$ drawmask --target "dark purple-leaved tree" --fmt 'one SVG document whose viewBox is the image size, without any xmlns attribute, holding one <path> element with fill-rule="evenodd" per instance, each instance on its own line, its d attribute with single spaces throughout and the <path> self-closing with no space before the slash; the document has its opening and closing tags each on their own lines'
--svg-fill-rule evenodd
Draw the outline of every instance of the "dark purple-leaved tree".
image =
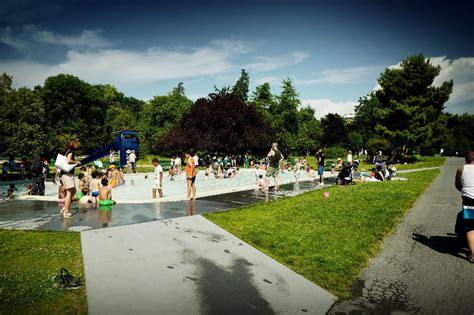
<svg viewBox="0 0 474 315">
<path fill-rule="evenodd" d="M 245 105 L 240 98 L 233 95 L 224 95 L 210 94 L 208 98 L 202 98 L 197 100 L 165 137 L 158 142 L 158 150 L 172 152 L 181 152 L 188 149 L 195 149 L 203 152 L 242 153 L 249 151 L 260 151 L 270 145 L 273 140 L 271 127 L 267 123 L 262 114 L 256 110 L 254 106 Z"/>
</svg>

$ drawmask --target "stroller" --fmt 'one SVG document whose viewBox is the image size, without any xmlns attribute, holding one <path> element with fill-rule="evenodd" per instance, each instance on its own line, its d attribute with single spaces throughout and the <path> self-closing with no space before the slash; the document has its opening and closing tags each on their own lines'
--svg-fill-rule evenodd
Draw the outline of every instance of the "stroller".
<svg viewBox="0 0 474 315">
<path fill-rule="evenodd" d="M 357 169 L 359 163 L 357 160 L 350 164 L 344 165 L 340 172 L 339 173 L 336 179 L 336 184 L 341 185 L 347 185 L 352 184 L 350 185 L 355 185 L 355 182 L 353 177 L 354 173 Z"/>
</svg>

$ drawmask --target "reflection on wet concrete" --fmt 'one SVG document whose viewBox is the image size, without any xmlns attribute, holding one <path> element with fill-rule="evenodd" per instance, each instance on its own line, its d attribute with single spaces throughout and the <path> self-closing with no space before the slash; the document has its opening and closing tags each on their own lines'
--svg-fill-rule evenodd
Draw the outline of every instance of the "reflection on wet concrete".
<svg viewBox="0 0 474 315">
<path fill-rule="evenodd" d="M 294 196 L 309 191 L 320 189 L 316 182 L 301 182 L 297 183 L 281 185 L 278 190 L 273 189 L 267 190 L 257 189 L 205 197 L 194 200 L 167 202 L 160 202 L 149 204 L 118 204 L 105 208 L 92 205 L 73 205 L 73 219 L 63 219 L 58 212 L 62 206 L 55 202 L 19 200 L 0 204 L 0 228 L 36 229 L 43 230 L 82 230 L 124 225 L 181 217 L 191 215 L 222 211 L 263 202 L 267 202 L 276 198 Z"/>
</svg>

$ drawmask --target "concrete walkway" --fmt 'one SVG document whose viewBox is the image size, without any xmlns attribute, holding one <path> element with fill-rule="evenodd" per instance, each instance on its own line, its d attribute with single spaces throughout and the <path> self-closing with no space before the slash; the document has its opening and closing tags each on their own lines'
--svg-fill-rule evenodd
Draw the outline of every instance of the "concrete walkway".
<svg viewBox="0 0 474 315">
<path fill-rule="evenodd" d="M 201 216 L 193 216 L 82 232 L 81 240 L 84 259 L 89 314 L 275 314 L 325 314 L 337 299 L 326 291 L 287 268 Z"/>
<path fill-rule="evenodd" d="M 393 314 L 397 313 L 438 314 L 474 314 L 474 264 L 470 264 L 465 258 L 467 250 L 453 234 L 456 216 L 461 206 L 460 194 L 454 187 L 455 170 L 465 162 L 460 158 L 448 158 L 438 177 L 421 197 L 417 201 L 398 227 L 396 233 L 388 238 L 384 243 L 382 253 L 371 261 L 354 289 L 357 297 L 348 301 L 338 301 L 329 314 Z"/>
</svg>

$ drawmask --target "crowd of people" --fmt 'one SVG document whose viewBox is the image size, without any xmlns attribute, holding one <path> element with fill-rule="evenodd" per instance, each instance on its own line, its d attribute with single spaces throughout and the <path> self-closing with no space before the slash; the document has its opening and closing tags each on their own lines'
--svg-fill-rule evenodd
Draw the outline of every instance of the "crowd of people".
<svg viewBox="0 0 474 315">
<path fill-rule="evenodd" d="M 67 163 L 80 167 L 80 173 L 78 176 L 79 181 L 76 188 L 74 177 L 74 167 L 69 171 L 65 171 L 57 169 L 54 182 L 59 184 L 58 189 L 58 201 L 61 207 L 60 211 L 64 218 L 72 217 L 71 204 L 74 200 L 83 205 L 92 204 L 98 206 L 109 206 L 116 203 L 112 199 L 112 188 L 125 182 L 123 168 L 117 168 L 114 164 L 110 164 L 107 169 L 96 169 L 91 165 L 84 166 L 79 162 L 75 161 L 75 153 L 79 147 L 78 143 L 75 139 L 68 140 L 67 149 L 63 154 L 67 159 Z"/>
</svg>

